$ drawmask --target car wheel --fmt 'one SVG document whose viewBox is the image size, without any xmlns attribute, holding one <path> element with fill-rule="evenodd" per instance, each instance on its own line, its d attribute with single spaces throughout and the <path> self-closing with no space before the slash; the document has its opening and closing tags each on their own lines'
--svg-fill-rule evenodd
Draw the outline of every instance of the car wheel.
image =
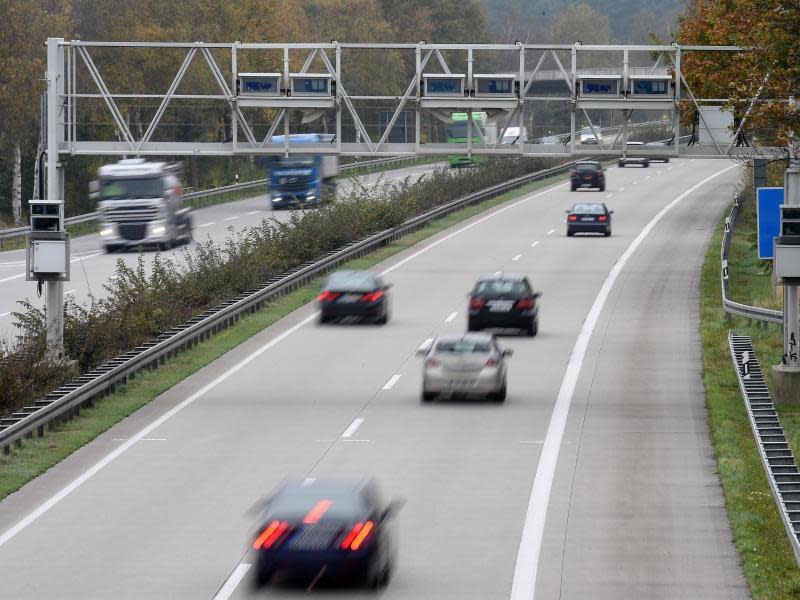
<svg viewBox="0 0 800 600">
<path fill-rule="evenodd" d="M 110 245 L 105 245 L 105 252 L 110 254 L 118 250 L 119 250 L 120 247 L 116 245 L 112 245 L 108 244 Z"/>
<path fill-rule="evenodd" d="M 381 317 L 376 318 L 376 323 L 380 325 L 385 325 L 388 321 L 388 313 L 384 313 Z"/>
<path fill-rule="evenodd" d="M 567 237 L 571 237 L 573 236 L 575 232 L 571 230 L 568 229 L 566 233 Z"/>
<path fill-rule="evenodd" d="M 604 233 L 605 238 L 606 237 L 610 237 L 611 235 L 611 229 L 609 228 L 608 227 Z"/>
<path fill-rule="evenodd" d="M 670 161 L 669 157 L 665 158 L 664 161 L 665 163 L 669 163 Z"/>
<path fill-rule="evenodd" d="M 507 393 L 505 381 L 502 387 L 499 392 L 492 394 L 492 399 L 496 402 L 501 403 L 505 401 Z"/>
<path fill-rule="evenodd" d="M 573 184 L 572 186 L 571 184 L 571 191 L 573 191 L 573 192 L 577 190 L 577 186 Z"/>
<path fill-rule="evenodd" d="M 605 190 L 605 185 L 603 182 L 599 187 L 599 191 L 602 192 L 606 191 Z"/>
<path fill-rule="evenodd" d="M 477 322 L 477 321 L 470 318 L 469 320 L 468 318 L 468 331 L 479 331 L 482 329 L 481 328 Z"/>
<path fill-rule="evenodd" d="M 533 337 L 537 335 L 538 331 L 538 317 L 536 317 L 531 319 L 528 325 L 525 330 L 527 335 Z"/>
<path fill-rule="evenodd" d="M 255 588 L 260 588 L 267 585 L 270 581 L 273 575 L 273 571 L 269 569 L 261 568 L 257 568 L 256 574 L 254 578 L 253 583 Z"/>
<path fill-rule="evenodd" d="M 434 400 L 436 396 L 436 393 L 423 391 L 421 394 L 421 401 L 426 403 L 430 402 Z"/>
<path fill-rule="evenodd" d="M 643 166 L 646 168 L 650 167 L 649 166 L 649 160 L 645 160 L 643 163 Z"/>
<path fill-rule="evenodd" d="M 391 580 L 393 568 L 391 562 L 387 562 L 386 566 L 384 568 L 375 578 L 374 587 L 381 589 L 387 587 Z"/>
<path fill-rule="evenodd" d="M 621 160 L 619 160 L 618 163 L 618 168 L 624 168 L 625 166 L 625 162 Z"/>
<path fill-rule="evenodd" d="M 330 322 L 331 318 L 327 315 L 323 313 L 320 313 L 319 322 L 321 324 L 326 324 Z"/>
</svg>

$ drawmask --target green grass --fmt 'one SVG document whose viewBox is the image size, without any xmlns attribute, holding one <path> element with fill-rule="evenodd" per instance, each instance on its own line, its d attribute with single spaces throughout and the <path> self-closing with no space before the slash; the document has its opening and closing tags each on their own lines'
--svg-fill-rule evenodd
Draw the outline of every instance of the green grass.
<svg viewBox="0 0 800 600">
<path fill-rule="evenodd" d="M 82 409 L 79 417 L 58 426 L 41 438 L 24 439 L 9 455 L 0 455 L 0 500 L 61 461 L 75 451 L 178 383 L 261 331 L 314 299 L 318 292 L 320 281 L 315 281 L 279 299 L 257 312 L 243 317 L 233 326 L 171 359 L 156 370 L 143 372 L 108 396 L 97 400 L 92 407 Z M 464 208 L 431 222 L 406 236 L 365 256 L 347 263 L 346 268 L 367 269 L 408 248 L 458 223 L 505 202 L 564 179 L 563 175 L 534 182 L 523 187 L 469 207 Z"/>
<path fill-rule="evenodd" d="M 800 598 L 800 577 L 789 542 L 771 493 L 752 433 L 729 351 L 727 339 L 729 329 L 751 336 L 761 366 L 767 374 L 780 355 L 781 338 L 779 330 L 773 325 L 768 329 L 735 317 L 729 322 L 722 308 L 719 280 L 719 257 L 723 222 L 719 224 L 707 254 L 703 269 L 701 285 L 701 331 L 703 346 L 704 380 L 710 430 L 729 517 L 745 575 L 755 600 Z M 732 296 L 751 303 L 754 299 L 768 299 L 769 277 L 762 274 L 763 268 L 754 259 L 748 231 L 753 222 L 747 217 L 739 221 L 729 257 L 729 270 Z M 788 424 L 782 415 L 784 427 Z"/>
</svg>

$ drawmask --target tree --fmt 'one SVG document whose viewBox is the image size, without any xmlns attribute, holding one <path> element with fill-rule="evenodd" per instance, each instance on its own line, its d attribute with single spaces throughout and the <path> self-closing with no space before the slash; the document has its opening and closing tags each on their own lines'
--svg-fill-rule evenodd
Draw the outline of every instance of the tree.
<svg viewBox="0 0 800 600">
<path fill-rule="evenodd" d="M 680 44 L 714 45 L 738 45 L 749 49 L 736 53 L 727 52 L 685 53 L 682 58 L 682 70 L 695 95 L 702 97 L 729 98 L 726 107 L 732 109 L 741 117 L 754 96 L 761 90 L 761 102 L 756 104 L 748 118 L 747 127 L 762 145 L 792 145 L 797 148 L 800 129 L 800 111 L 788 100 L 800 93 L 800 35 L 800 10 L 795 2 L 784 2 L 780 0 L 743 0 L 720 2 L 705 0 L 691 0 L 680 22 L 679 38 Z"/>
</svg>

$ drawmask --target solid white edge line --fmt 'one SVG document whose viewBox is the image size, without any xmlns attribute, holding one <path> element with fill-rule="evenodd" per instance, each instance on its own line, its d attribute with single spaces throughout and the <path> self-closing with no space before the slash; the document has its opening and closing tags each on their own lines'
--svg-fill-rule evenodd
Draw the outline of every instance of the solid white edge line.
<svg viewBox="0 0 800 600">
<path fill-rule="evenodd" d="M 137 441 L 144 437 L 199 398 L 284 339 L 319 317 L 319 311 L 312 314 L 273 339 L 202 388 L 165 413 L 126 442 L 122 444 L 39 506 L 20 521 L 0 535 L 0 548 L 34 522 L 64 498 L 126 451 Z M 557 189 L 566 186 L 568 182 L 550 186 L 535 194 L 527 196 L 504 206 L 437 240 L 381 272 L 382 276 L 396 269 L 444 242 L 473 227 L 517 206 Z"/>
<path fill-rule="evenodd" d="M 677 197 L 658 212 L 631 243 L 613 266 L 591 306 L 575 344 L 558 394 L 542 448 L 530 496 L 515 567 L 510 596 L 510 600 L 534 600 L 536 579 L 549 499 L 572 397 L 579 377 L 582 365 L 592 334 L 605 303 L 616 280 L 627 262 L 658 222 L 675 206 L 686 197 L 708 182 L 739 165 L 732 165 L 701 181 Z"/>
<path fill-rule="evenodd" d="M 197 227 L 200 228 L 213 225 L 217 222 L 208 222 L 210 223 L 206 223 L 198 225 Z"/>
<path fill-rule="evenodd" d="M 541 242 L 537 241 L 533 241 L 535 242 L 531 243 L 531 247 L 535 247 Z"/>
<path fill-rule="evenodd" d="M 94 465 L 51 497 L 13 526 L 0 535 L 0 548 L 28 526 L 34 522 L 59 502 L 126 451 L 136 442 L 147 436 L 175 415 L 204 395 L 215 387 L 229 378 L 265 352 L 307 324 L 318 318 L 318 312 L 315 312 L 268 342 L 168 411 L 104 457 Z"/>
<path fill-rule="evenodd" d="M 222 219 L 225 221 L 228 221 L 241 218 L 238 216 L 232 216 L 230 217 Z"/>
<path fill-rule="evenodd" d="M 550 235 L 554 233 L 555 231 L 555 229 L 552 229 L 548 231 L 546 235 Z"/>
<path fill-rule="evenodd" d="M 240 563 L 237 566 L 213 598 L 213 600 L 228 600 L 251 567 L 251 563 Z"/>
<path fill-rule="evenodd" d="M 510 260 L 514 261 L 518 261 L 522 256 L 523 255 L 519 254 L 515 256 Z"/>
<path fill-rule="evenodd" d="M 390 378 L 384 385 L 382 388 L 384 390 L 391 390 L 400 378 L 400 374 L 395 374 L 390 377 Z"/>
<path fill-rule="evenodd" d="M 353 419 L 353 421 L 342 434 L 340 438 L 351 438 L 355 432 L 363 422 L 365 418 L 360 417 Z"/>
<path fill-rule="evenodd" d="M 459 312 L 452 312 L 444 321 L 448 323 L 451 322 L 457 317 L 458 313 Z"/>
<path fill-rule="evenodd" d="M 0 313 L 0 318 L 7 316 L 11 314 L 11 312 L 7 312 L 3 313 Z"/>
</svg>

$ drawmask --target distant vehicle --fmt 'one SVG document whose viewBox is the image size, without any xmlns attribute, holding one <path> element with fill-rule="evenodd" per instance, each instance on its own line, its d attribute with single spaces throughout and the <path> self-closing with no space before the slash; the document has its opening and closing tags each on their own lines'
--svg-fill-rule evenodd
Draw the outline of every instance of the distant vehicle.
<svg viewBox="0 0 800 600">
<path fill-rule="evenodd" d="M 604 171 L 601 164 L 597 161 L 581 161 L 575 165 L 570 174 L 571 182 L 571 190 L 575 191 L 580 188 L 598 188 L 600 192 L 605 190 L 605 178 Z"/>
<path fill-rule="evenodd" d="M 540 143 L 549 145 L 556 144 L 560 144 L 564 142 L 557 136 L 551 135 L 541 138 Z"/>
<path fill-rule="evenodd" d="M 336 176 L 338 172 L 338 157 L 334 155 L 308 154 L 292 154 L 287 157 L 281 156 L 268 157 L 265 161 L 267 166 L 272 208 L 277 209 L 296 207 L 302 208 L 317 207 L 327 201 L 334 199 L 336 194 Z M 289 136 L 290 144 L 312 144 L 331 143 L 334 136 L 326 134 L 293 134 Z M 270 141 L 274 144 L 284 145 L 285 136 L 273 136 Z"/>
<path fill-rule="evenodd" d="M 115 164 L 100 166 L 97 181 L 90 185 L 99 198 L 98 209 L 100 224 L 100 237 L 106 251 L 111 252 L 118 249 L 145 246 L 167 248 L 192 241 L 192 222 L 189 206 L 185 206 L 182 201 L 183 190 L 180 181 L 180 166 L 159 162 L 147 162 L 143 159 L 124 159 Z"/>
<path fill-rule="evenodd" d="M 525 143 L 526 139 L 526 130 L 517 126 L 507 127 L 505 132 L 501 140 L 500 144 L 510 144 Z"/>
<path fill-rule="evenodd" d="M 468 315 L 468 331 L 478 331 L 485 328 L 507 328 L 520 329 L 530 336 L 537 336 L 539 324 L 539 299 L 542 293 L 534 291 L 527 277 L 521 273 L 499 273 L 480 276 L 469 296 Z"/>
<path fill-rule="evenodd" d="M 469 333 L 461 335 L 449 335 L 436 338 L 429 348 L 419 350 L 418 354 L 424 356 L 423 377 L 421 401 L 429 402 L 441 394 L 447 395 L 458 394 L 484 396 L 498 402 L 505 401 L 507 390 L 507 371 L 505 359 L 512 354 L 512 350 L 500 350 L 493 335 L 481 333 Z"/>
<path fill-rule="evenodd" d="M 489 124 L 487 112 L 472 112 L 472 143 L 476 145 L 482 144 L 481 134 L 488 144 L 495 143 L 497 136 L 497 124 Z M 466 144 L 468 137 L 468 112 L 451 113 L 452 122 L 445 127 L 447 143 L 460 144 Z M 473 156 L 461 155 L 454 155 L 449 157 L 449 165 L 453 168 L 478 164 L 485 162 L 486 157 L 482 155 Z"/>
<path fill-rule="evenodd" d="M 373 320 L 381 325 L 387 323 L 389 318 L 389 300 L 387 292 L 391 286 L 383 282 L 378 276 L 366 271 L 340 271 L 330 275 L 324 284 L 322 290 L 317 299 L 320 311 L 320 323 L 327 323 L 336 318 L 345 317 L 357 317 Z"/>
<path fill-rule="evenodd" d="M 399 501 L 384 503 L 374 481 L 352 482 L 316 480 L 309 484 L 299 483 L 283 483 L 267 501 L 260 516 L 258 527 L 253 536 L 252 547 L 256 555 L 256 584 L 263 585 L 268 584 L 277 573 L 291 579 L 332 581 L 381 587 L 388 584 L 393 573 L 396 551 L 393 535 L 392 521 L 403 504 Z"/>
<path fill-rule="evenodd" d="M 568 237 L 572 236 L 576 233 L 601 233 L 608 238 L 611 234 L 612 230 L 611 216 L 614 211 L 610 211 L 604 203 L 576 203 L 571 209 L 566 211 L 567 215 L 566 232 Z"/>
<path fill-rule="evenodd" d="M 623 153 L 622 157 L 618 159 L 618 167 L 623 168 L 630 164 L 638 164 L 645 168 L 649 167 L 649 158 L 644 156 L 636 156 L 636 151 L 641 149 L 644 145 L 644 143 L 639 141 L 631 141 L 626 143 L 625 147 L 623 149 Z"/>
<path fill-rule="evenodd" d="M 582 128 L 578 134 L 578 140 L 580 144 L 601 144 L 603 140 L 602 134 L 600 132 L 599 128 L 595 128 L 595 132 L 592 131 L 592 128 L 587 126 L 587 127 Z"/>
</svg>

